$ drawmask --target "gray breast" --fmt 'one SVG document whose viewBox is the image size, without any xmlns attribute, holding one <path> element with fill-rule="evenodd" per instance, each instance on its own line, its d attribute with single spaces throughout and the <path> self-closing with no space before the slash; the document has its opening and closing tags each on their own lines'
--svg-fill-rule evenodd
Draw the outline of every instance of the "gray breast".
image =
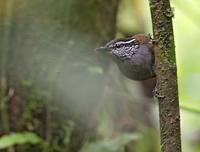
<svg viewBox="0 0 200 152">
<path fill-rule="evenodd" d="M 141 45 L 139 50 L 132 55 L 131 57 L 125 58 L 125 60 L 122 60 L 116 57 L 114 57 L 114 59 L 118 66 L 121 72 L 127 77 L 131 79 L 140 81 L 145 80 L 153 76 L 154 75 L 153 68 L 153 58 L 152 54 L 149 50 L 145 45 Z"/>
</svg>

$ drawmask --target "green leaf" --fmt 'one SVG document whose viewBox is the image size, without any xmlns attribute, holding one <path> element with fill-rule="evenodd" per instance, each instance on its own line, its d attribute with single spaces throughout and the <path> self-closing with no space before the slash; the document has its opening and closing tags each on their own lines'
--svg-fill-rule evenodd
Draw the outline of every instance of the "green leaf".
<svg viewBox="0 0 200 152">
<path fill-rule="evenodd" d="M 24 132 L 20 133 L 13 133 L 6 135 L 0 137 L 0 149 L 2 149 L 10 147 L 15 145 L 30 144 L 38 144 L 42 142 L 42 139 L 34 133 L 27 132 Z"/>
</svg>

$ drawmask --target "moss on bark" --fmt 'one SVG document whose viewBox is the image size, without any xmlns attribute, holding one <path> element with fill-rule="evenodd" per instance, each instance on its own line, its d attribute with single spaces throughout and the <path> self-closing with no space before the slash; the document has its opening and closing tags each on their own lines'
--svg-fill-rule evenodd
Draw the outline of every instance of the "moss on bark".
<svg viewBox="0 0 200 152">
<path fill-rule="evenodd" d="M 175 53 L 175 48 L 173 31 L 172 20 L 173 14 L 172 10 L 170 6 L 170 0 L 149 0 L 152 19 L 153 31 L 155 41 L 156 39 L 155 52 L 155 60 L 157 80 L 157 86 L 156 84 L 155 94 L 158 100 L 159 107 L 160 123 L 161 145 L 162 152 L 181 152 L 181 148 L 180 125 L 180 120 L 179 103 L 178 94 L 177 73 Z"/>
</svg>

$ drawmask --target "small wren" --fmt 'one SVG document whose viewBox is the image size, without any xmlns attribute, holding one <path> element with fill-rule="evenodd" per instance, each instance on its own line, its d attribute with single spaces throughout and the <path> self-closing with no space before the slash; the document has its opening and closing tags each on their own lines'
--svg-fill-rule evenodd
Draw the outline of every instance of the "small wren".
<svg viewBox="0 0 200 152">
<path fill-rule="evenodd" d="M 148 35 L 142 34 L 138 34 L 131 37 L 112 40 L 109 42 L 104 46 L 96 49 L 98 51 L 107 52 L 117 64 L 121 72 L 127 77 L 133 80 L 140 81 L 146 80 L 149 78 L 155 77 L 154 66 L 154 62 L 153 39 Z"/>
</svg>

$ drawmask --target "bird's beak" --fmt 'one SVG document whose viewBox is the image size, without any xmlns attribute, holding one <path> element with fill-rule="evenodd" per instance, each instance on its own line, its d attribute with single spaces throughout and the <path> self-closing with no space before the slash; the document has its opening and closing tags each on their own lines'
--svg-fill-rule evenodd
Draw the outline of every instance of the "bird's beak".
<svg viewBox="0 0 200 152">
<path fill-rule="evenodd" d="M 103 47 L 96 48 L 95 51 L 102 52 L 110 52 L 112 50 L 108 47 L 103 46 Z"/>
</svg>

